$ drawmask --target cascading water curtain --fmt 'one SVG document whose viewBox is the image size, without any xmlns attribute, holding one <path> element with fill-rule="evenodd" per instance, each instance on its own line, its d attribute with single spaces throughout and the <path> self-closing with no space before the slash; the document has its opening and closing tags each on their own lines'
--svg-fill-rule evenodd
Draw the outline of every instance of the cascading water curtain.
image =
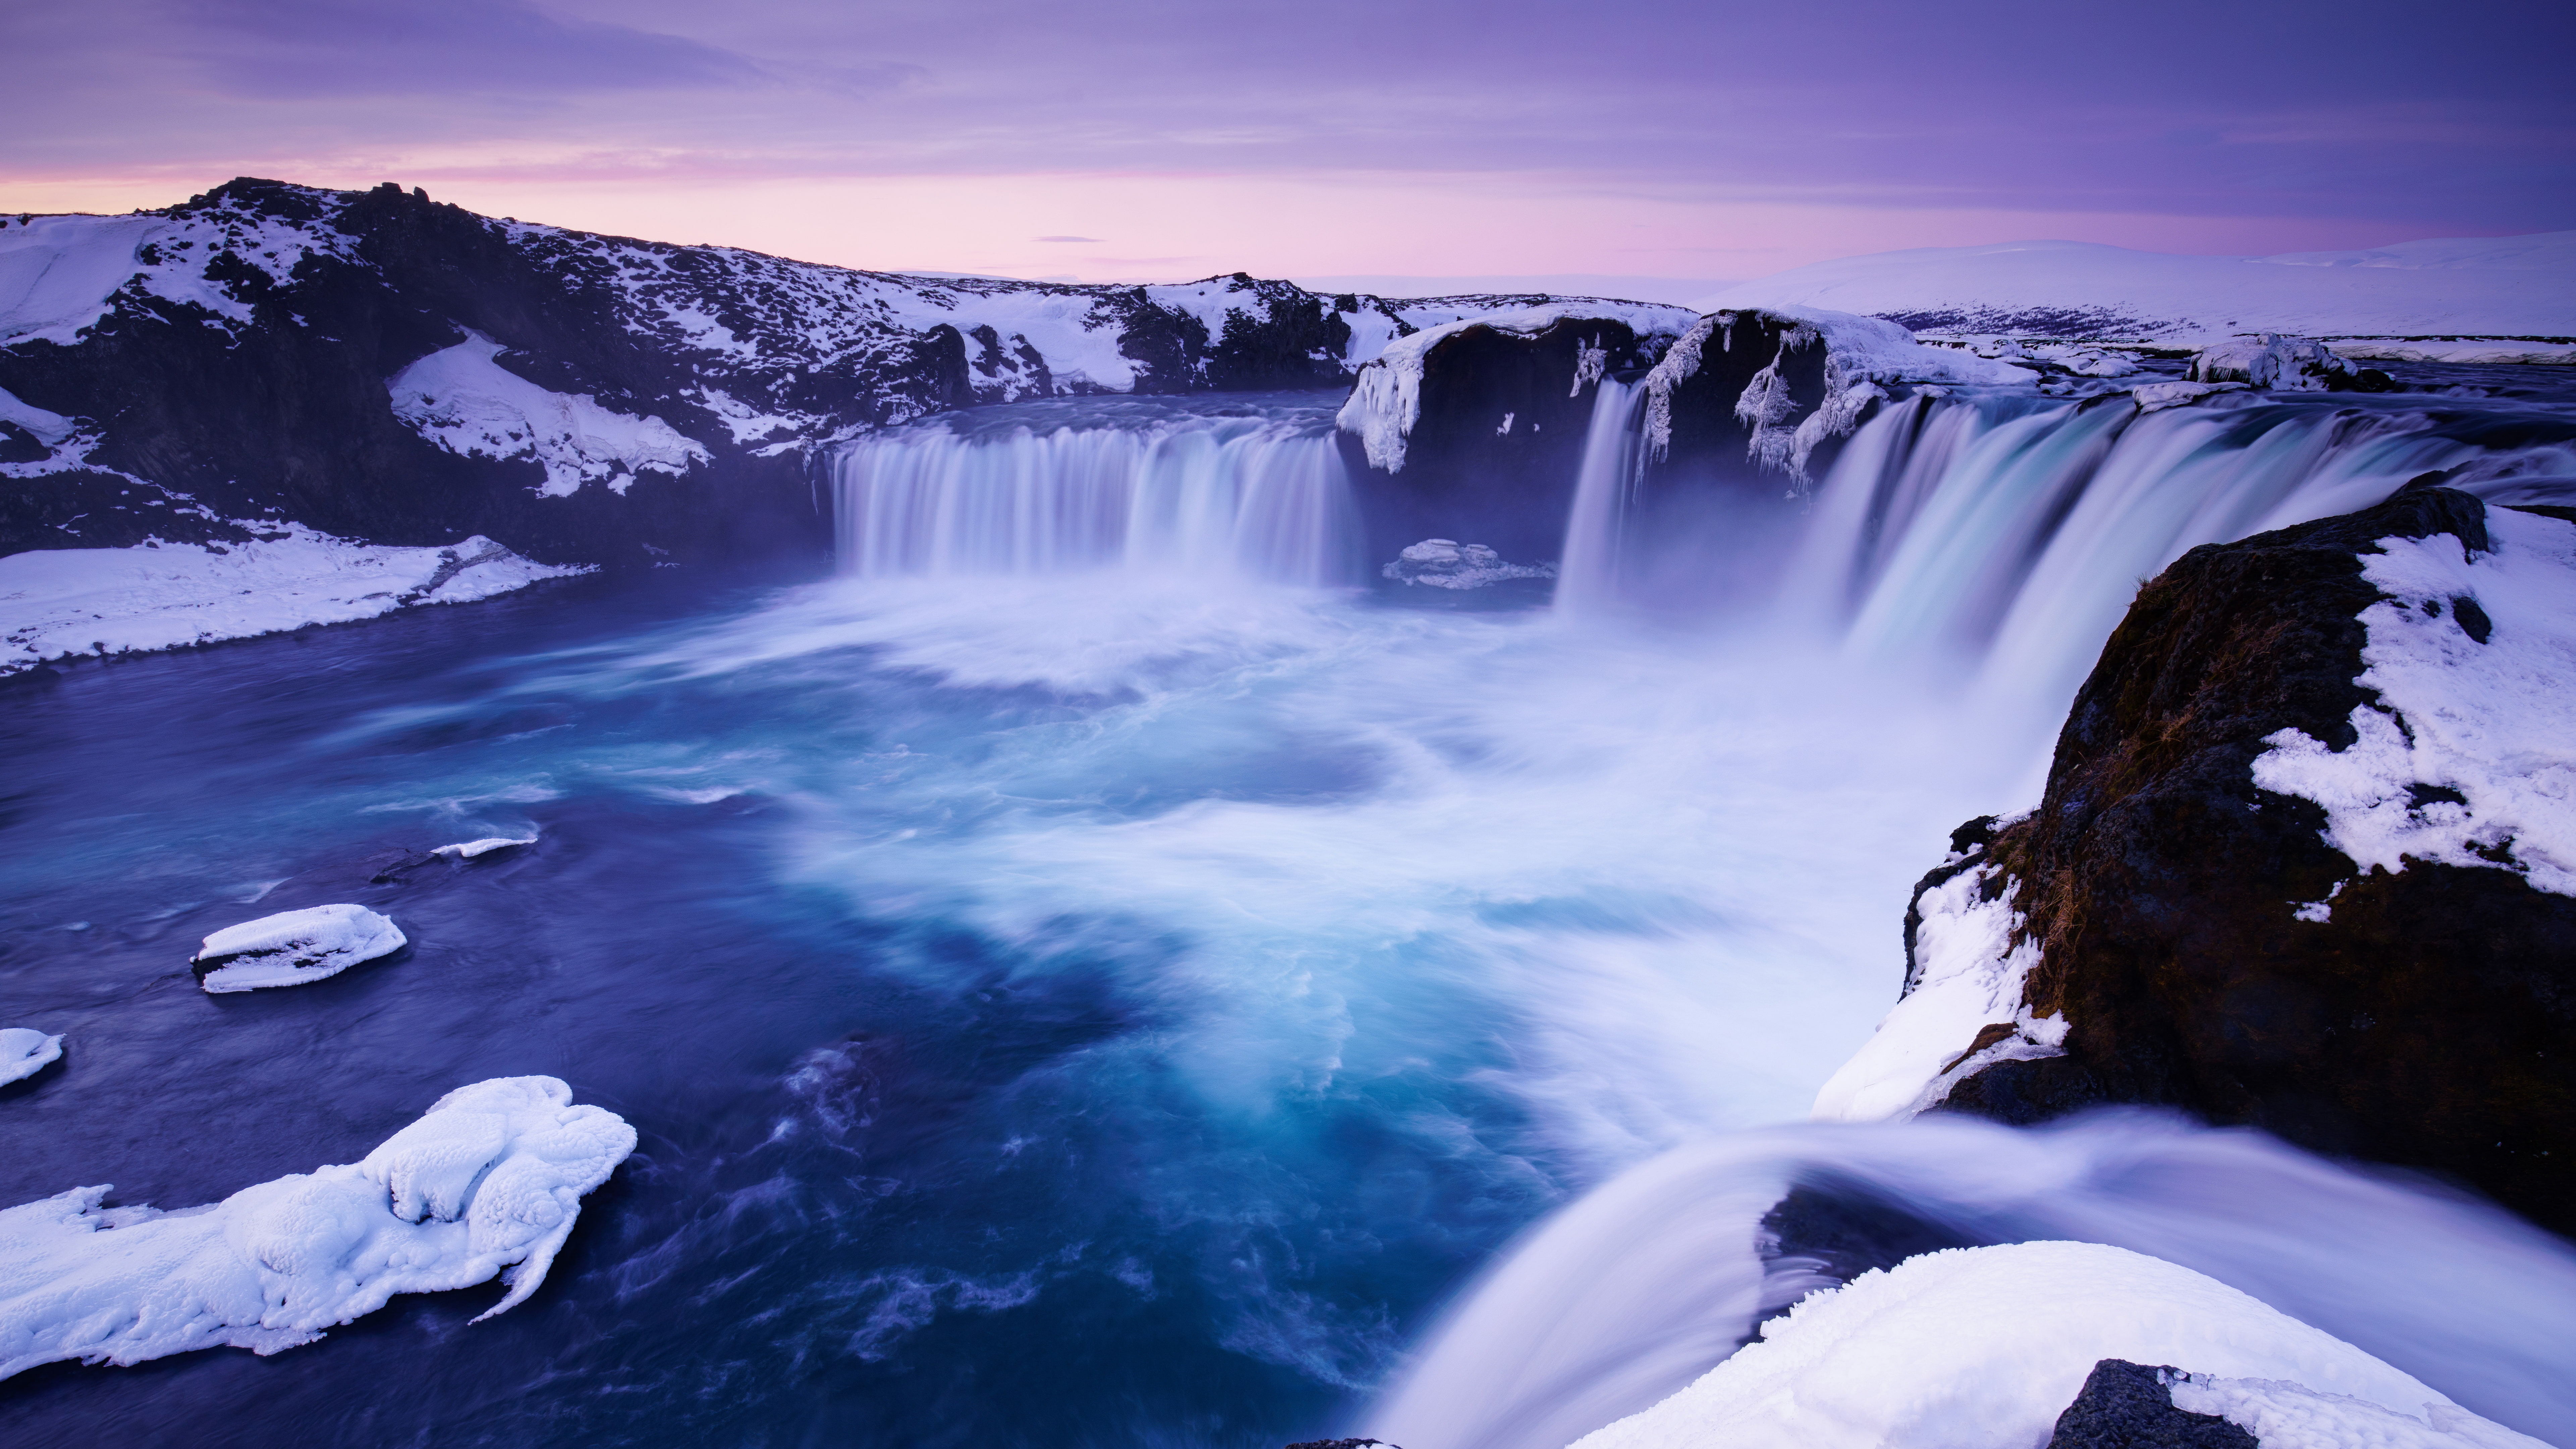
<svg viewBox="0 0 2576 1449">
<path fill-rule="evenodd" d="M 1980 689 L 2042 704 L 2069 696 L 2141 584 L 2188 549 L 2369 506 L 2420 473 L 2454 469 L 2454 486 L 2491 491 L 2524 476 L 2576 472 L 2576 447 L 2516 432 L 2487 437 L 2477 418 L 2415 410 L 2343 407 L 2322 400 L 2142 413 L 2124 397 L 2057 405 L 2023 397 L 1917 397 L 1885 411 L 1856 434 L 1825 480 L 1786 584 L 1785 612 L 1840 634 L 1849 650 L 1868 657 L 1967 660 Z"/>
<path fill-rule="evenodd" d="M 1346 472 L 1328 430 L 1255 418 L 1186 416 L 1158 428 L 1017 428 L 970 436 L 938 423 L 864 439 L 845 448 L 834 462 L 841 568 L 856 576 L 1031 575 L 1098 569 L 1225 574 L 1314 587 L 1357 582 L 1361 563 L 1360 536 Z"/>
</svg>

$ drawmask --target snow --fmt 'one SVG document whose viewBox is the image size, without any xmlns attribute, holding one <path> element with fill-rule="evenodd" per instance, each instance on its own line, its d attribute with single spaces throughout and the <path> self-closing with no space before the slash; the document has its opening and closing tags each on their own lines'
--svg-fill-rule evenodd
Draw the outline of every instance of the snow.
<svg viewBox="0 0 2576 1449">
<path fill-rule="evenodd" d="M 2493 552 L 2471 558 L 2454 535 L 2378 540 L 2379 553 L 2362 555 L 2364 578 L 2387 596 L 2358 615 L 2368 628 L 2359 683 L 2377 695 L 2349 716 L 2359 738 L 2341 752 L 2295 728 L 2275 732 L 2251 768 L 2261 789 L 2316 801 L 2328 811 L 2324 836 L 2359 871 L 2402 872 L 2409 859 L 2516 872 L 2537 890 L 2576 896 L 2576 524 L 2490 505 L 2486 511 Z M 2461 798 L 2426 797 L 2419 785 Z"/>
<path fill-rule="evenodd" d="M 2337 338 L 2331 343 L 2335 353 L 2355 361 L 2387 361 L 2498 365 L 2576 365 L 2576 343 L 2551 343 L 2512 339 L 2425 338 Z"/>
<path fill-rule="evenodd" d="M 558 394 L 520 377 L 496 363 L 503 344 L 467 328 L 468 340 L 412 362 L 387 383 L 394 413 L 428 441 L 453 454 L 501 459 L 534 458 L 543 466 L 546 481 L 536 490 L 545 497 L 569 496 L 589 481 L 603 481 L 622 495 L 642 470 L 678 476 L 712 455 L 656 416 L 635 417 L 603 407 L 589 394 Z"/>
<path fill-rule="evenodd" d="M 2449 1448 L 2538 1444 L 2467 1413 L 2427 1385 L 2350 1345 L 2200 1273 L 2125 1249 L 2090 1243 L 2046 1241 L 1928 1253 L 1805 1298 L 1787 1317 L 1765 1323 L 1762 1336 L 1662 1403 L 1581 1438 L 1576 1449 L 1952 1449 L 2043 1446 L 2096 1363 L 2106 1357 L 2180 1368 L 2226 1381 L 2270 1381 L 2362 1402 L 2435 1435 L 2429 1415 L 2472 1432 L 2420 1441 Z M 2277 1405 L 2300 1402 L 2277 1391 L 2213 1386 L 2209 1392 Z"/>
<path fill-rule="evenodd" d="M 431 854 L 460 859 L 469 859 L 503 849 L 534 844 L 538 837 L 531 836 L 522 838 L 504 837 L 490 837 L 436 847 Z"/>
<path fill-rule="evenodd" d="M 71 419 L 26 403 L 5 389 L 0 389 L 0 422 L 12 423 L 49 447 L 58 447 L 72 438 L 77 430 Z"/>
<path fill-rule="evenodd" d="M 2128 389 L 2142 413 L 2150 413 L 2197 402 L 2217 394 L 2246 390 L 2247 384 L 2240 382 L 2217 382 L 2172 381 L 2139 385 Z"/>
<path fill-rule="evenodd" d="M 2576 230 L 2527 236 L 2420 241 L 2367 251 L 2288 254 L 2270 257 L 2180 256 L 2071 241 L 2031 241 L 1881 253 L 1814 264 L 1728 288 L 1696 303 L 1703 310 L 1742 307 L 1821 307 L 1901 319 L 1926 330 L 2202 343 L 2253 330 L 2316 337 L 2568 338 L 2576 335 Z"/>
<path fill-rule="evenodd" d="M 0 227 L 0 348 L 39 340 L 69 346 L 105 314 L 115 293 L 141 268 L 136 253 L 157 226 L 153 219 L 137 217 L 45 216 L 20 225 Z"/>
<path fill-rule="evenodd" d="M 1359 369 L 1352 392 L 1337 416 L 1338 427 L 1360 438 L 1371 467 L 1391 473 L 1402 471 L 1410 429 L 1419 419 L 1421 386 L 1427 354 L 1432 348 L 1471 327 L 1485 327 L 1514 336 L 1533 337 L 1562 321 L 1617 321 L 1639 336 L 1683 336 L 1699 319 L 1684 309 L 1648 304 L 1592 301 L 1558 303 L 1478 314 L 1424 328 L 1389 344 L 1380 355 Z M 1588 362 L 1580 353 L 1572 386 L 1578 391 Z"/>
<path fill-rule="evenodd" d="M 1504 562 L 1494 549 L 1480 544 L 1463 544 L 1447 539 L 1428 539 L 1402 549 L 1398 559 L 1385 565 L 1380 574 L 1389 580 L 1455 590 L 1474 589 L 1510 579 L 1554 579 L 1557 571 L 1550 565 L 1515 565 Z"/>
<path fill-rule="evenodd" d="M 1883 384 L 1908 383 L 2009 385 L 2034 380 L 2032 370 L 1956 349 L 1925 346 L 1904 328 L 1873 318 L 1806 308 L 1765 308 L 1759 310 L 1786 324 L 1777 354 L 1750 380 L 1734 406 L 1735 416 L 1752 429 L 1747 453 L 1767 468 L 1803 481 L 1812 452 L 1829 437 L 1848 436 L 1870 404 L 1888 397 Z M 1645 433 L 1650 455 L 1661 460 L 1670 448 L 1673 388 L 1699 371 L 1712 339 L 1722 351 L 1732 351 L 1735 329 L 1747 321 L 1744 311 L 1721 311 L 1697 320 L 1647 373 Z M 1796 406 L 1778 368 L 1790 352 L 1812 347 L 1821 341 L 1826 348 L 1825 403 L 1792 426 Z"/>
<path fill-rule="evenodd" d="M 2250 387 L 2290 391 L 2324 391 L 2332 379 L 2350 376 L 2353 370 L 2347 360 L 2313 339 L 2264 332 L 2234 337 L 2202 349 L 2191 362 L 2190 379 L 2203 383 L 2241 382 Z"/>
<path fill-rule="evenodd" d="M 476 1323 L 521 1303 L 538 1287 L 575 1224 L 581 1198 L 604 1182 L 635 1146 L 636 1133 L 623 1119 L 599 1107 L 573 1105 L 569 1087 L 551 1076 L 488 1079 L 450 1093 L 356 1164 L 328 1166 L 244 1188 L 217 1204 L 173 1211 L 103 1204 L 110 1186 L 82 1187 L 0 1212 L 0 1378 L 56 1360 L 129 1365 L 190 1350 L 228 1345 L 267 1354 L 302 1345 L 381 1307 L 395 1294 L 457 1290 L 502 1276 L 510 1291 Z"/>
<path fill-rule="evenodd" d="M 2400 1413 L 2362 1398 L 2314 1391 L 2301 1384 L 2269 1379 L 2234 1379 L 2187 1372 L 2169 1381 L 2171 1403 L 2184 1411 L 2220 1417 L 2254 1435 L 2261 1449 L 2528 1449 L 2549 1449 L 2544 1443 L 2451 1405 L 2427 1402 L 2422 1417 Z"/>
<path fill-rule="evenodd" d="M 373 617 L 410 605 L 478 601 L 537 582 L 589 571 L 534 563 L 477 534 L 456 545 L 408 547 L 357 544 L 294 525 L 253 525 L 271 536 L 237 544 L 146 544 L 128 548 L 36 550 L 0 557 L 0 676 L 70 655 L 148 651 Z"/>
<path fill-rule="evenodd" d="M 408 943 L 391 919 L 355 904 L 331 904 L 275 914 L 220 930 L 204 938 L 192 963 L 215 965 L 201 977 L 201 988 L 211 995 L 313 983 L 336 975 L 350 966 L 393 953 Z"/>
<path fill-rule="evenodd" d="M 1999 867 L 1980 864 L 1924 891 L 1916 902 L 1920 920 L 1914 939 L 1915 979 L 1872 1036 L 1820 1089 L 1811 1116 L 1818 1121 L 1868 1122 L 1908 1118 L 1945 1099 L 1954 1083 L 1996 1062 L 2060 1055 L 2067 1024 L 2061 1017 L 2033 1018 L 2023 999 L 2024 982 L 2040 955 L 2036 942 L 2013 942 L 2023 918 L 2013 905 L 2019 883 L 2009 883 L 1984 900 Z M 1980 1033 L 1989 1025 L 2012 1027 L 2010 1034 L 1971 1053 Z"/>
<path fill-rule="evenodd" d="M 61 1057 L 63 1037 L 23 1027 L 0 1028 L 0 1085 L 16 1082 L 31 1076 Z"/>
</svg>

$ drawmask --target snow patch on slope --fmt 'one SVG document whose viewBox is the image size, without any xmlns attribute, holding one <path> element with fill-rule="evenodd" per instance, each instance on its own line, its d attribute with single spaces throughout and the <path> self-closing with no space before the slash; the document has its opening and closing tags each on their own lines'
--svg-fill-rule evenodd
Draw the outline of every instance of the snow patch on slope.
<svg viewBox="0 0 2576 1449">
<path fill-rule="evenodd" d="M 2471 558 L 2455 535 L 2379 539 L 2380 554 L 2363 555 L 2363 577 L 2388 596 L 2358 615 L 2369 631 L 2359 683 L 2379 698 L 2352 711 L 2356 743 L 2339 753 L 2295 727 L 2274 733 L 2251 769 L 2258 788 L 2316 801 L 2329 812 L 2324 838 L 2363 871 L 2402 872 L 2409 858 L 2455 866 L 2512 870 L 2543 892 L 2576 896 L 2576 524 L 2490 505 L 2486 514 L 2493 552 Z M 2329 908 L 2318 902 L 2303 919 L 2327 920 Z"/>
<path fill-rule="evenodd" d="M 1579 1449 L 1945 1449 L 1958 1445 L 2041 1445 L 2101 1359 L 2175 1365 L 2227 1379 L 2278 1381 L 2375 1405 L 2424 1428 L 2429 1410 L 2454 1423 L 2475 1422 L 2491 1439 L 2440 1441 L 2445 1449 L 2537 1443 L 2469 1414 L 2411 1375 L 2212 1278 L 2130 1250 L 2089 1243 L 2045 1241 L 1928 1253 L 1806 1298 L 1786 1317 L 1765 1323 L 1760 1337 L 1671 1398 L 1578 1440 Z"/>
<path fill-rule="evenodd" d="M 706 449 L 655 416 L 634 417 L 600 406 L 590 394 L 558 394 L 525 380 L 496 363 L 503 344 L 468 328 L 468 340 L 414 361 L 387 383 L 394 413 L 424 438 L 450 453 L 499 459 L 533 458 L 543 466 L 547 480 L 537 489 L 543 496 L 569 496 L 588 481 L 601 480 L 621 496 L 642 470 L 678 475 L 712 458 Z"/>
<path fill-rule="evenodd" d="M 271 530 L 271 536 L 237 544 L 147 544 L 129 548 L 36 550 L 0 557 L 0 676 L 63 656 L 149 651 L 373 617 L 414 604 L 473 602 L 588 568 L 539 565 L 479 535 L 452 546 L 397 547 L 358 544 L 293 525 L 253 525 Z"/>
<path fill-rule="evenodd" d="M 2024 918 L 2013 906 L 2019 882 L 1995 883 L 2000 867 L 1988 864 L 1964 870 L 1922 892 L 1917 901 L 1920 922 L 1914 934 L 1915 979 L 1869 1040 L 1820 1090 L 1811 1114 L 1816 1121 L 1866 1122 L 1908 1118 L 1944 1100 L 1955 1083 L 1996 1062 L 2061 1055 L 2067 1024 L 2061 1017 L 2033 1018 L 2023 999 L 2025 981 L 2041 955 L 2035 941 L 2014 942 Z M 2008 1029 L 1997 1039 L 1975 1045 L 1990 1028 Z"/>
<path fill-rule="evenodd" d="M 0 1212 L 0 1377 L 65 1359 L 128 1365 L 181 1352 L 227 1345 L 269 1354 L 318 1340 L 326 1330 L 373 1312 L 397 1294 L 456 1290 L 502 1276 L 510 1291 L 475 1322 L 515 1307 L 538 1288 L 577 1220 L 581 1198 L 605 1182 L 637 1142 L 633 1127 L 603 1108 L 573 1105 L 567 1084 L 550 1076 L 489 1079 L 451 1092 L 356 1164 L 327 1166 L 248 1187 L 217 1204 L 173 1211 L 141 1206 L 105 1207 L 108 1186 L 82 1187 Z"/>
</svg>

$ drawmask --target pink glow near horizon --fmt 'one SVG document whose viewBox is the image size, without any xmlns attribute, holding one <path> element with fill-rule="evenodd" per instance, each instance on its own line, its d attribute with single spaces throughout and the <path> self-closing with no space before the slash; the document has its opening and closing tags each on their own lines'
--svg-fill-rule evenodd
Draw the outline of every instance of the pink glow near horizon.
<svg viewBox="0 0 2576 1449">
<path fill-rule="evenodd" d="M 918 175 L 730 180 L 710 175 L 660 176 L 623 167 L 588 178 L 445 163 L 242 164 L 245 173 L 345 189 L 392 179 L 481 213 L 674 243 L 737 246 L 808 261 L 889 271 L 938 270 L 1099 281 L 1178 280 L 1241 270 L 1264 276 L 1565 274 L 1747 279 L 1822 260 L 1881 251 L 2047 238 L 2099 242 L 2153 251 L 2239 255 L 2380 245 L 2414 238 L 2387 224 L 2305 217 L 2199 217 L 2098 212 L 1896 207 L 1611 190 L 1572 176 L 1498 173 L 1241 175 L 1110 174 Z M 153 172 L 87 177 L 0 177 L 0 212 L 123 211 L 171 204 L 226 178 Z"/>
</svg>

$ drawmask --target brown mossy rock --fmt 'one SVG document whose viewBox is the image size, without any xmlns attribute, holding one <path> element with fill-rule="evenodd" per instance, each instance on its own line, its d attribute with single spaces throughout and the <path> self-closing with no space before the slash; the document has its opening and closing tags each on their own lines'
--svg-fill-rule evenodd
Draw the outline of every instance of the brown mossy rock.
<svg viewBox="0 0 2576 1449">
<path fill-rule="evenodd" d="M 2418 482 L 2373 509 L 2192 551 L 2142 589 L 2072 706 L 2038 811 L 1995 832 L 1991 853 L 2016 879 L 2027 933 L 2043 947 L 2025 994 L 2037 1014 L 2061 1013 L 2071 1025 L 2063 1057 L 1997 1064 L 1959 1084 L 1943 1108 L 2022 1123 L 2098 1102 L 2169 1103 L 2217 1124 L 2251 1124 L 2318 1151 L 2417 1168 L 2467 1183 L 2560 1232 L 2576 1232 L 2576 900 L 2535 890 L 2517 873 L 2410 861 L 2402 872 L 2364 874 L 2322 838 L 2323 807 L 2256 788 L 2250 768 L 2274 731 L 2295 727 L 2339 750 L 2354 743 L 2350 712 L 2374 696 L 2357 683 L 2367 628 L 2356 616 L 2381 596 L 2359 571 L 2378 538 L 2453 534 L 2474 552 L 2488 549 L 2484 505 L 2466 494 Z M 2327 922 L 2298 919 L 2298 904 L 2323 899 L 2342 880 Z"/>
</svg>

